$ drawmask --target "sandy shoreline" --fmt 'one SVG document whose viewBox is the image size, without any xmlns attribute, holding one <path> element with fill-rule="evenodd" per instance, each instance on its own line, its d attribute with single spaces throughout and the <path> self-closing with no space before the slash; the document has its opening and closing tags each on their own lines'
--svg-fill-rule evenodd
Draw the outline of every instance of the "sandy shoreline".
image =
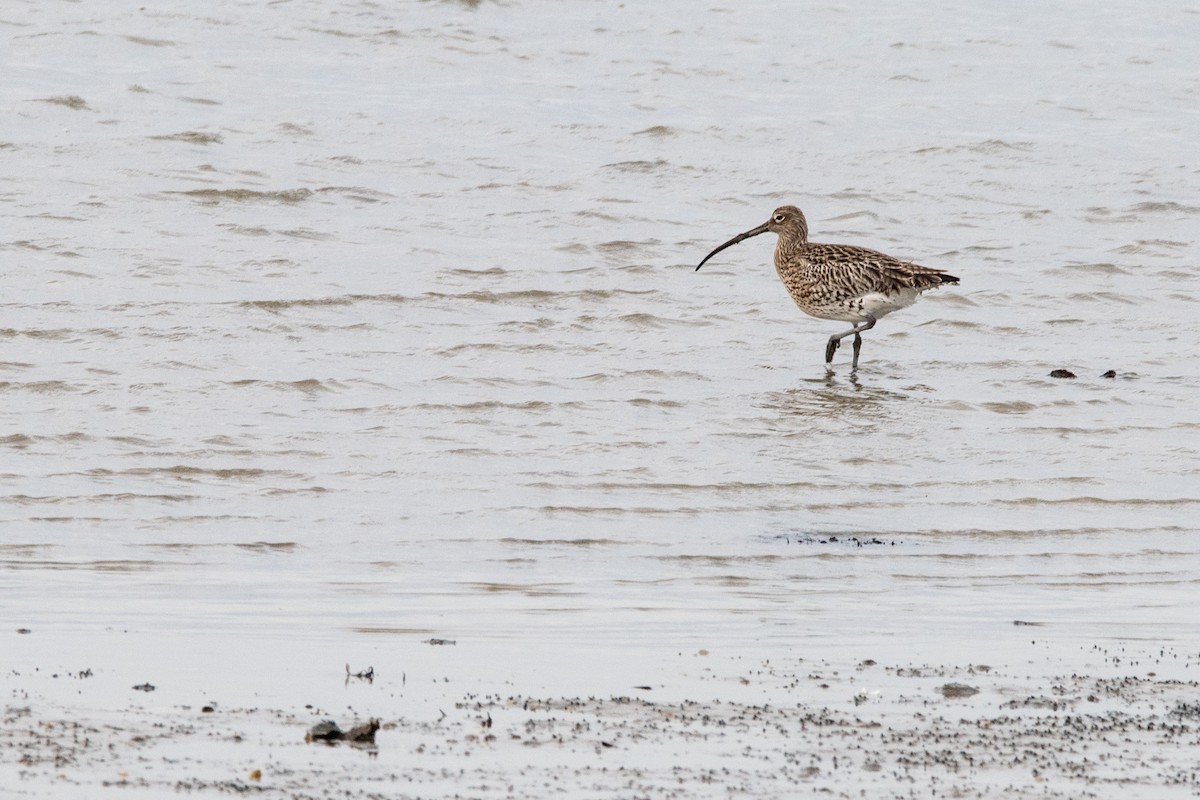
<svg viewBox="0 0 1200 800">
<path fill-rule="evenodd" d="M 530 690 L 511 674 L 501 682 L 512 690 L 497 693 L 493 679 L 464 689 L 462 680 L 418 680 L 384 673 L 358 689 L 378 708 L 394 711 L 398 694 L 424 709 L 415 715 L 381 715 L 375 747 L 305 744 L 305 731 L 319 719 L 335 718 L 344 728 L 373 716 L 374 708 L 292 707 L 154 706 L 141 691 L 123 706 L 105 707 L 88 701 L 90 674 L 63 674 L 53 679 L 76 691 L 77 701 L 38 696 L 47 676 L 10 673 L 0 732 L 1 795 L 16 797 L 80 797 L 127 792 L 197 796 L 322 797 L 776 797 L 811 793 L 831 797 L 1187 797 L 1200 795 L 1200 683 L 1177 677 L 1200 669 L 1198 658 L 1167 649 L 1112 656 L 1097 646 L 1094 671 L 1057 671 L 1063 659 L 1051 656 L 1015 667 L 888 664 L 866 660 L 845 664 L 793 658 L 756 661 L 694 653 L 685 657 L 699 667 L 677 685 L 631 685 L 627 693 L 569 696 Z"/>
</svg>

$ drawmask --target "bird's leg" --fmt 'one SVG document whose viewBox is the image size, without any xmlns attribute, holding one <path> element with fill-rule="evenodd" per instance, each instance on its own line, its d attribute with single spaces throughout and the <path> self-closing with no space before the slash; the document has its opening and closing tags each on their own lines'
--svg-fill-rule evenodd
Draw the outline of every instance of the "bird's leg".
<svg viewBox="0 0 1200 800">
<path fill-rule="evenodd" d="M 840 344 L 840 340 L 853 334 L 855 338 L 854 347 L 854 355 L 852 363 L 852 369 L 857 369 L 858 357 L 861 346 L 861 332 L 871 329 L 876 324 L 876 317 L 868 315 L 866 319 L 844 332 L 831 336 L 827 344 L 826 353 L 826 363 L 831 363 L 834 354 Z"/>
<path fill-rule="evenodd" d="M 825 356 L 827 364 L 831 364 L 834 355 L 840 343 L 840 337 L 837 335 L 832 335 L 828 341 Z"/>
</svg>

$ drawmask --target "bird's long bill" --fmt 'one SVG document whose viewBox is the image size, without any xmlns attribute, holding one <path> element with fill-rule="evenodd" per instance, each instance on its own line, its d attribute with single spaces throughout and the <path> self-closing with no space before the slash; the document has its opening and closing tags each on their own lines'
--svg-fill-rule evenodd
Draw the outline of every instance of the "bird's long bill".
<svg viewBox="0 0 1200 800">
<path fill-rule="evenodd" d="M 725 249 L 743 241 L 748 238 L 767 232 L 769 223 L 765 223 L 753 229 L 739 234 L 730 240 L 712 250 L 700 263 L 696 268 L 696 272 L 710 259 L 715 255 Z"/>
</svg>

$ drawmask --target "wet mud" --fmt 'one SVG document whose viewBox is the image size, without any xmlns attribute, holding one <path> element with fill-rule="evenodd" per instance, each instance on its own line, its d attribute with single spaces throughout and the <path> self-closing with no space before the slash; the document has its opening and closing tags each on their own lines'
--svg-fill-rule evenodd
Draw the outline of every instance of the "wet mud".
<svg viewBox="0 0 1200 800">
<path fill-rule="evenodd" d="M 195 797 L 241 795 L 276 798 L 599 797 L 783 797 L 802 792 L 837 798 L 966 797 L 978 798 L 1189 797 L 1200 794 L 1200 773 L 1195 756 L 1200 742 L 1200 683 L 1160 676 L 1154 666 L 1168 663 L 1176 671 L 1200 668 L 1200 657 L 1162 650 L 1130 659 L 1097 650 L 1107 667 L 1093 674 L 1045 672 L 1050 662 L 1014 667 L 884 664 L 868 659 L 848 666 L 800 659 L 744 667 L 734 660 L 717 662 L 686 687 L 638 685 L 624 695 L 570 696 L 440 690 L 426 715 L 341 721 L 371 735 L 313 736 L 312 730 L 341 729 L 322 721 L 325 709 L 186 707 L 150 711 L 134 705 L 112 712 L 8 699 L 0 725 L 0 772 L 12 797 L 88 796 L 93 790 L 130 788 Z M 326 737 L 356 742 L 305 743 Z"/>
</svg>

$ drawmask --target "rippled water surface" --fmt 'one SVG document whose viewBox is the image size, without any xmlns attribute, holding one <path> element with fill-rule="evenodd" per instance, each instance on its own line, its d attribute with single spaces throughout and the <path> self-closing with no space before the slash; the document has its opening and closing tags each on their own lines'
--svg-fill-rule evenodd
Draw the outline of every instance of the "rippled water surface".
<svg viewBox="0 0 1200 800">
<path fill-rule="evenodd" d="M 693 647 L 890 647 L 916 658 L 1030 638 L 1013 620 L 1043 622 L 1040 635 L 1063 643 L 1130 638 L 1195 645 L 1200 470 L 1197 139 L 1200 134 L 1200 13 L 1181 3 L 1148 14 L 1129 1 L 1074 12 L 1029 1 L 999 7 L 867 3 L 783 13 L 778 3 L 696 4 L 369 2 L 315 1 L 265 4 L 8 4 L 0 13 L 3 127 L 0 131 L 0 445 L 0 614 L 65 654 L 78 647 L 98 658 L 160 660 L 162 643 L 182 641 L 190 668 L 237 671 L 242 648 L 316 646 L 314 660 L 399 660 L 431 636 L 537 653 L 586 645 L 618 660 Z M 787 202 L 807 211 L 813 240 L 862 244 L 961 276 L 866 334 L 860 371 L 849 374 L 847 347 L 825 371 L 824 339 L 843 326 L 799 314 L 770 268 L 773 235 L 750 239 L 694 272 L 703 254 Z M 134 637 L 110 657 L 114 629 Z"/>
</svg>

